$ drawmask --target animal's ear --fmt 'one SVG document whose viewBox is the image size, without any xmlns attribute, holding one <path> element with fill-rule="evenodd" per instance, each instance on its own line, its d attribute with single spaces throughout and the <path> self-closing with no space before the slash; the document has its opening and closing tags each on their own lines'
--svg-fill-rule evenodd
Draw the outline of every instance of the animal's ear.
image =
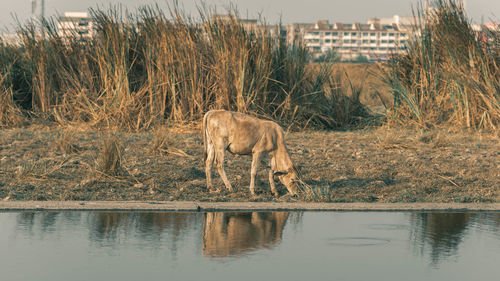
<svg viewBox="0 0 500 281">
<path fill-rule="evenodd" d="M 288 174 L 288 171 L 278 171 L 274 173 L 273 176 L 282 176 Z"/>
</svg>

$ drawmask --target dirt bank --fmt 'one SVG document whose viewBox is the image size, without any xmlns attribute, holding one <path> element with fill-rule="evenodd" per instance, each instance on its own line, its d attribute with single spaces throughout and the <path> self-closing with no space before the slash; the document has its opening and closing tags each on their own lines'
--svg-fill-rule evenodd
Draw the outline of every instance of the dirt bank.
<svg viewBox="0 0 500 281">
<path fill-rule="evenodd" d="M 500 142 L 498 136 L 470 135 L 466 133 L 451 133 L 437 130 L 418 133 L 414 131 L 399 131 L 383 128 L 345 132 L 304 132 L 287 134 L 287 142 L 293 159 L 300 168 L 303 180 L 315 190 L 314 196 L 289 197 L 283 185 L 277 185 L 282 197 L 276 198 L 271 195 L 267 178 L 267 171 L 261 170 L 258 175 L 257 188 L 258 197 L 250 198 L 248 189 L 250 157 L 227 155 L 226 171 L 235 189 L 235 193 L 223 192 L 216 194 L 206 192 L 204 170 L 202 166 L 202 142 L 200 133 L 196 130 L 162 130 L 155 132 L 115 134 L 121 146 L 120 168 L 116 174 L 109 174 L 101 170 L 103 139 L 108 138 L 106 133 L 74 128 L 56 128 L 40 126 L 33 126 L 29 128 L 0 130 L 0 201 L 51 200 L 103 201 L 134 200 L 179 201 L 261 201 L 284 202 L 307 201 L 344 202 L 500 202 Z M 214 170 L 214 185 L 222 187 L 222 182 Z"/>
<path fill-rule="evenodd" d="M 0 211 L 114 211 L 181 212 L 233 211 L 382 211 L 386 212 L 391 211 L 431 212 L 496 212 L 500 211 L 500 203 L 326 203 L 296 202 L 292 203 L 282 202 L 204 202 L 182 201 L 168 202 L 170 201 L 0 201 Z"/>
</svg>

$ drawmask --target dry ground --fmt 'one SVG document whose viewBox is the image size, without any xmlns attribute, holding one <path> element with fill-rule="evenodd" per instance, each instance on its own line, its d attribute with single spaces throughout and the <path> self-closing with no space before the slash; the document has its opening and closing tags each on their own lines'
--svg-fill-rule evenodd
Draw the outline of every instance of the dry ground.
<svg viewBox="0 0 500 281">
<path fill-rule="evenodd" d="M 405 131 L 383 128 L 341 132 L 311 132 L 289 133 L 287 139 L 292 158 L 299 167 L 304 181 L 312 187 L 313 192 L 304 193 L 297 198 L 289 197 L 284 186 L 278 185 L 281 197 L 275 199 L 270 193 L 266 170 L 261 169 L 258 175 L 257 186 L 258 197 L 250 198 L 248 189 L 250 157 L 227 155 L 226 171 L 235 188 L 235 192 L 208 193 L 205 188 L 205 175 L 202 163 L 202 140 L 198 129 L 162 129 L 154 132 L 136 133 L 114 133 L 121 145 L 118 169 L 112 173 L 102 167 L 103 142 L 110 134 L 68 127 L 60 128 L 41 126 L 32 126 L 27 128 L 9 129 L 0 129 L 0 200 L 183 200 L 206 201 L 279 201 L 283 202 L 304 201 L 349 202 L 500 202 L 500 140 L 498 136 L 483 136 L 476 134 L 454 133 L 438 130 L 425 132 Z M 222 187 L 222 181 L 214 169 L 214 185 Z"/>
</svg>

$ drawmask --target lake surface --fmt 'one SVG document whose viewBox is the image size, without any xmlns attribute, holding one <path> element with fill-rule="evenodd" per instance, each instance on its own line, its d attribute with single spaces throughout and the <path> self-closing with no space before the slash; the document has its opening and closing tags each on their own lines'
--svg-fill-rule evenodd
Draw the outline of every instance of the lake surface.
<svg viewBox="0 0 500 281">
<path fill-rule="evenodd" d="M 260 281 L 266 280 L 500 280 L 500 213 L 456 213 L 318 212 L 181 213 L 73 212 L 0 212 L 0 280 L 35 280 L 39 281 L 78 280 L 244 280 Z"/>
</svg>

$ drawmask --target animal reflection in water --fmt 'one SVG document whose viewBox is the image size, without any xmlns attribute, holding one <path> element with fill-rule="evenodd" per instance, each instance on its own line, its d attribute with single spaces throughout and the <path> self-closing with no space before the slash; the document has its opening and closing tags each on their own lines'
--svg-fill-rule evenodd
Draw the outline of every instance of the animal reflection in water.
<svg viewBox="0 0 500 281">
<path fill-rule="evenodd" d="M 214 213 L 206 213 L 204 222 L 203 233 L 203 255 L 210 257 L 225 257 L 242 255 L 249 252 L 262 248 L 270 248 L 277 244 L 281 241 L 283 230 L 289 215 L 289 212 L 277 212 L 227 213 L 218 212 Z"/>
</svg>

